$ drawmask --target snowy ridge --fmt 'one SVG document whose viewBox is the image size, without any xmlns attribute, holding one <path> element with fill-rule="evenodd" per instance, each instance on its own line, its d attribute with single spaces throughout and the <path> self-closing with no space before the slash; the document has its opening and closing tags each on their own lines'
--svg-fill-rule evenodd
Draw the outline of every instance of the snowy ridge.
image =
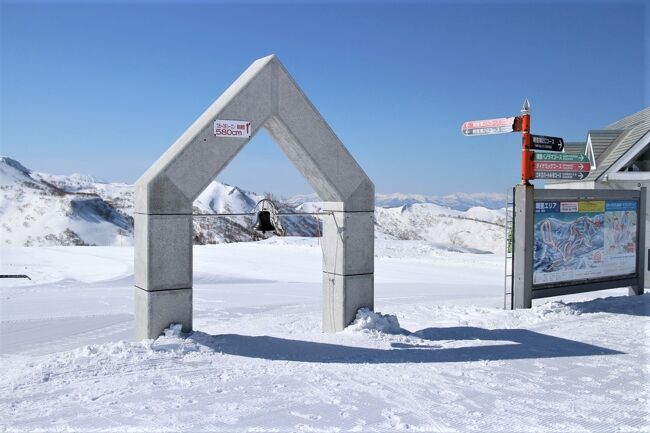
<svg viewBox="0 0 650 433">
<path fill-rule="evenodd" d="M 119 245 L 123 240 L 132 238 L 133 221 L 130 214 L 112 205 L 100 197 L 97 193 L 86 190 L 69 191 L 62 185 L 50 182 L 47 177 L 37 173 L 33 173 L 15 160 L 3 157 L 0 161 L 0 225 L 2 229 L 2 245 L 23 245 L 27 246 L 46 245 Z"/>
<path fill-rule="evenodd" d="M 465 211 L 473 207 L 481 207 L 491 209 L 499 209 L 504 207 L 506 202 L 506 198 L 505 194 L 495 193 L 463 193 L 458 193 L 441 196 L 428 196 L 424 195 L 395 193 L 389 194 L 376 194 L 376 206 L 381 207 L 395 207 L 421 203 L 430 203 L 456 210 Z"/>
<path fill-rule="evenodd" d="M 68 176 L 33 172 L 12 158 L 2 157 L 0 161 L 0 224 L 3 228 L 2 246 L 88 245 L 130 245 L 133 241 L 133 186 L 125 183 L 108 183 L 87 175 L 75 174 Z M 501 194 L 459 194 L 444 196 L 429 196 L 398 194 L 377 195 L 376 222 L 376 238 L 381 239 L 394 239 L 427 241 L 443 248 L 452 250 L 500 253 L 503 248 L 503 228 L 505 212 Z M 194 202 L 194 214 L 249 214 L 264 196 L 213 180 Z M 267 237 L 252 229 L 254 216 L 243 216 L 194 218 L 194 244 L 211 244 L 261 240 Z M 320 236 L 321 224 L 317 216 L 282 216 L 282 222 L 288 236 Z M 321 211 L 321 204 L 313 194 L 274 200 L 283 213 L 312 213 Z"/>
<path fill-rule="evenodd" d="M 428 203 L 461 211 L 466 211 L 473 207 L 477 207 L 491 209 L 499 209 L 504 207 L 506 203 L 506 195 L 501 193 L 463 193 L 458 193 L 440 196 L 416 194 L 393 193 L 387 194 L 377 193 L 375 196 L 375 203 L 377 207 L 389 208 Z M 320 200 L 316 194 L 307 194 L 288 197 L 284 201 L 295 206 L 302 203 L 313 202 L 319 202 Z"/>
</svg>

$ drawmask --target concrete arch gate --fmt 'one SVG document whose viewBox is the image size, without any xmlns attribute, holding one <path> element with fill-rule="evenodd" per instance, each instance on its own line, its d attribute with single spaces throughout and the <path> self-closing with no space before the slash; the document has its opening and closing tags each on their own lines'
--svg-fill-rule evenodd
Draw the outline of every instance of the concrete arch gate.
<svg viewBox="0 0 650 433">
<path fill-rule="evenodd" d="M 181 323 L 185 332 L 192 330 L 192 202 L 227 165 L 261 128 L 265 128 L 324 202 L 324 211 L 332 212 L 323 221 L 323 281 L 322 298 L 323 330 L 329 332 L 341 330 L 353 320 L 359 307 L 374 307 L 374 185 L 366 175 L 276 57 L 272 55 L 254 62 L 181 136 L 144 174 L 135 184 L 135 261 L 134 265 L 135 303 L 135 339 L 157 338 L 170 323 Z M 216 137 L 213 126 L 216 119 L 250 121 L 251 137 Z"/>
</svg>

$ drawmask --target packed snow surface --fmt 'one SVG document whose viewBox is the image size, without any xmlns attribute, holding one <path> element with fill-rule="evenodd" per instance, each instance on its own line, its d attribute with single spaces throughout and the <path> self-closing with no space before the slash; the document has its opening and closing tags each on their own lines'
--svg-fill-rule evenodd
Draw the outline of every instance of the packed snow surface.
<svg viewBox="0 0 650 433">
<path fill-rule="evenodd" d="M 624 289 L 535 301 L 532 310 L 502 311 L 503 257 L 454 250 L 424 241 L 379 240 L 376 247 L 375 312 L 361 309 L 352 325 L 341 333 L 321 333 L 321 251 L 317 238 L 273 238 L 266 241 L 194 247 L 194 332 L 185 333 L 173 325 L 157 340 L 133 341 L 133 250 L 129 247 L 94 247 L 0 248 L 1 274 L 28 274 L 33 280 L 0 279 L 0 431 L 433 431 L 638 432 L 650 430 L 648 341 L 650 336 L 650 296 L 629 297 Z"/>
</svg>

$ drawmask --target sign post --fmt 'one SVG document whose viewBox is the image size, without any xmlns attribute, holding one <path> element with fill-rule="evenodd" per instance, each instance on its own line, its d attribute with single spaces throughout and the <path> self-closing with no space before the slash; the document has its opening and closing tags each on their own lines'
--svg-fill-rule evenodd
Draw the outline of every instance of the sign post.
<svg viewBox="0 0 650 433">
<path fill-rule="evenodd" d="M 522 109 L 522 120 L 521 124 L 522 140 L 522 185 L 530 185 L 529 181 L 535 178 L 535 172 L 533 164 L 533 156 L 534 154 L 531 150 L 530 118 L 530 103 L 526 97 Z"/>
<path fill-rule="evenodd" d="M 565 180 L 581 180 L 589 175 L 591 168 L 590 159 L 584 154 L 564 154 L 564 139 L 557 137 L 530 134 L 530 102 L 526 99 L 521 110 L 521 116 L 463 123 L 462 130 L 464 135 L 483 135 L 522 131 L 521 166 L 521 182 L 514 187 L 513 226 L 510 234 L 506 223 L 506 240 L 512 234 L 512 257 L 506 256 L 504 302 L 506 308 L 531 308 L 533 299 L 627 286 L 631 287 L 630 294 L 642 294 L 644 285 L 646 189 L 628 191 L 584 190 L 576 189 L 536 191 L 530 181 L 536 179 Z M 512 273 L 508 275 L 508 260 L 512 260 Z M 509 276 L 512 292 L 507 290 Z"/>
</svg>

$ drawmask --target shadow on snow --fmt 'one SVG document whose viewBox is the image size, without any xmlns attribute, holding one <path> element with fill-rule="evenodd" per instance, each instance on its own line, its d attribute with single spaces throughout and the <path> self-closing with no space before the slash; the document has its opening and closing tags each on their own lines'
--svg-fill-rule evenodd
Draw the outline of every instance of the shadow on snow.
<svg viewBox="0 0 650 433">
<path fill-rule="evenodd" d="M 494 343 L 462 347 L 445 348 L 440 345 L 414 345 L 402 343 L 393 343 L 391 349 L 366 348 L 326 343 L 286 339 L 267 336 L 250 336 L 231 334 L 213 336 L 199 332 L 191 333 L 188 338 L 221 353 L 258 359 L 321 363 L 374 363 L 379 364 L 402 363 L 423 363 L 510 360 L 623 354 L 622 352 L 562 338 L 547 335 L 523 329 L 498 329 L 492 330 L 473 327 L 453 327 L 449 328 L 428 328 L 411 335 L 433 342 L 438 341 L 481 340 L 481 344 L 489 341 Z"/>
<path fill-rule="evenodd" d="M 629 315 L 650 317 L 650 292 L 639 296 L 616 296 L 576 302 L 567 302 L 565 305 L 573 310 L 578 314 L 597 313 L 608 313 Z"/>
</svg>

